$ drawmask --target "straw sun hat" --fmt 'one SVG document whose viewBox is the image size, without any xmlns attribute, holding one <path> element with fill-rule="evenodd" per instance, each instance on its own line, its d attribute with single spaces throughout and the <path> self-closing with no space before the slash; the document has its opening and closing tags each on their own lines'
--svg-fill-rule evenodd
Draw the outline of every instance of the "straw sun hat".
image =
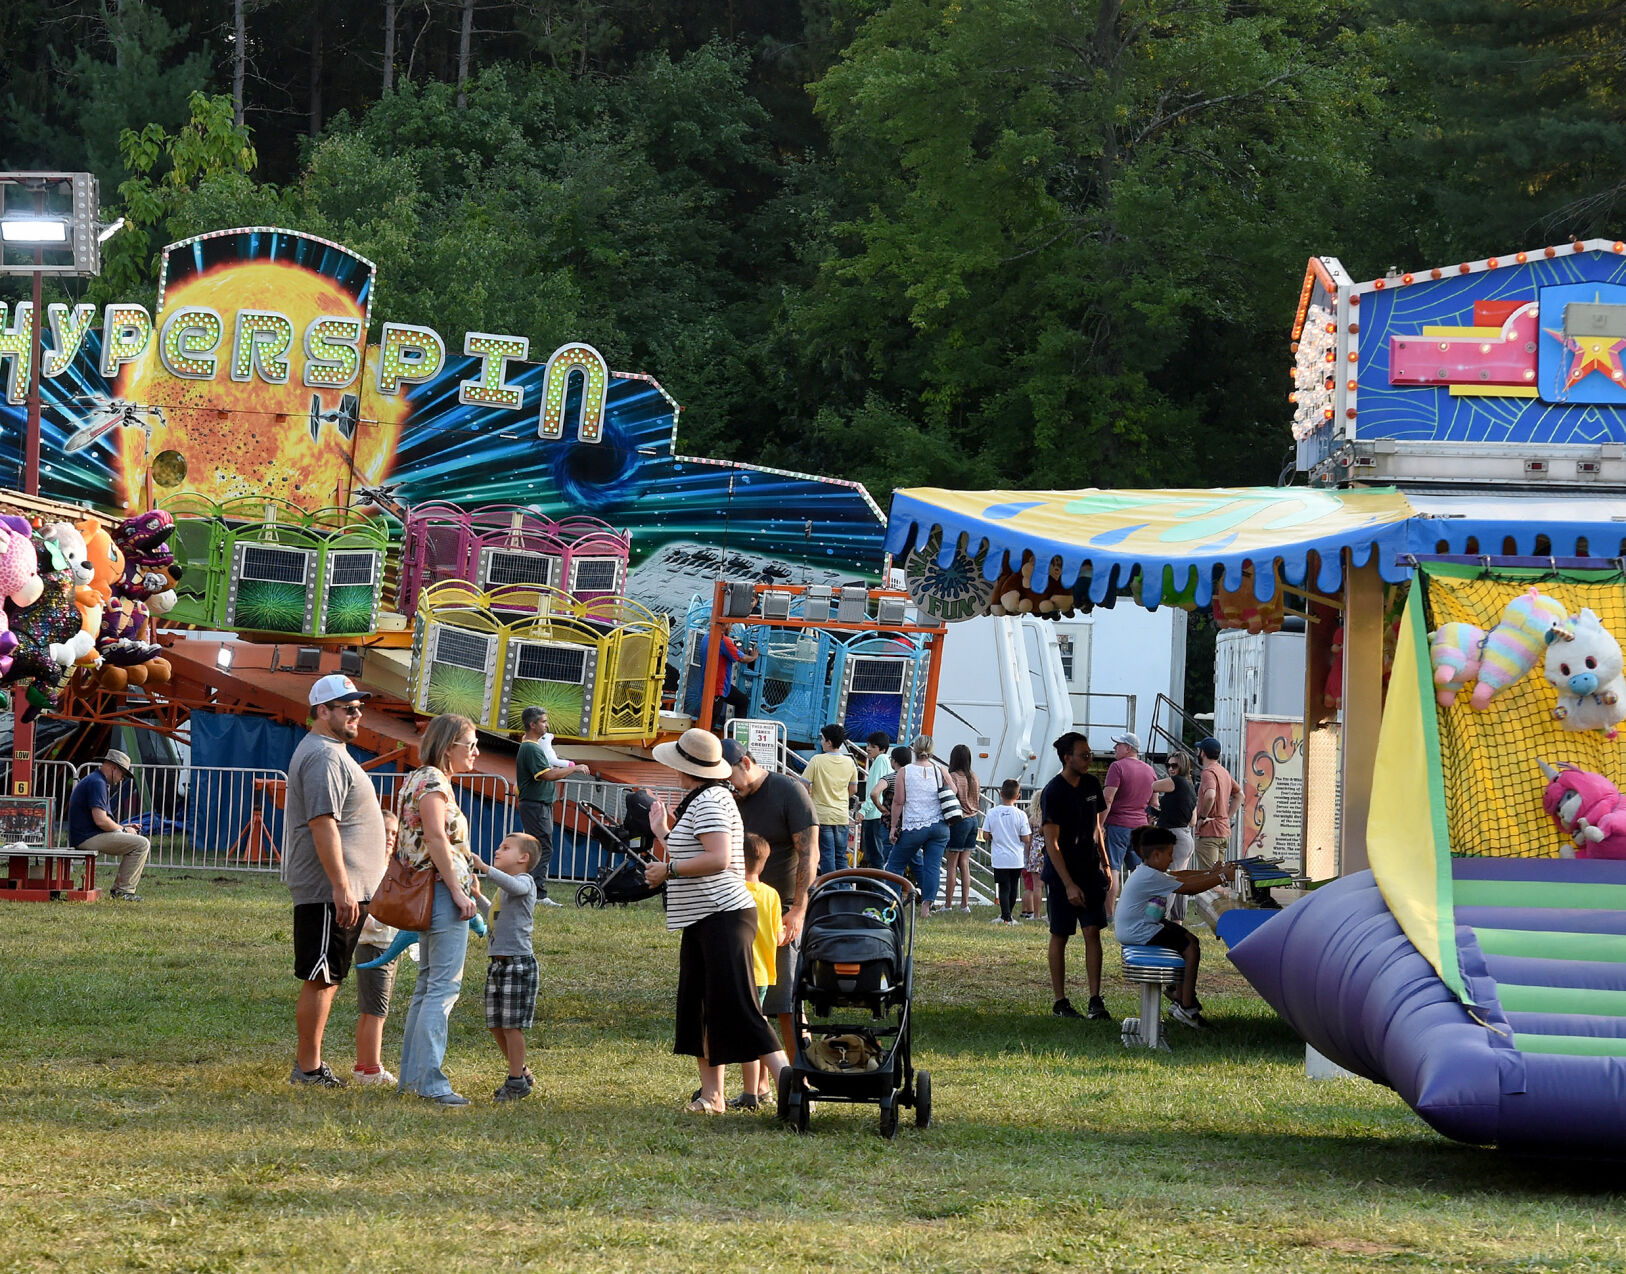
<svg viewBox="0 0 1626 1274">
<path fill-rule="evenodd" d="M 655 760 L 677 771 L 699 778 L 728 778 L 732 767 L 723 759 L 720 741 L 710 732 L 692 727 L 675 741 L 656 745 L 651 752 Z"/>
</svg>

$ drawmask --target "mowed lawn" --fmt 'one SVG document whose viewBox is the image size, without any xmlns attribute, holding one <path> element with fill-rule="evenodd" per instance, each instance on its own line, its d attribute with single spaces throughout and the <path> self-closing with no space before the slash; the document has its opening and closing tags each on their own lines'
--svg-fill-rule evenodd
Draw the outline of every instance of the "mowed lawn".
<svg viewBox="0 0 1626 1274">
<path fill-rule="evenodd" d="M 483 945 L 474 943 L 447 1068 L 475 1107 L 449 1111 L 380 1091 L 295 1091 L 286 1083 L 293 1043 L 288 897 L 274 880 L 149 872 L 143 905 L 0 904 L 0 1270 L 292 1270 L 505 1269 L 774 1271 L 787 1270 L 1599 1270 L 1626 1269 L 1626 1217 L 1614 1168 L 1527 1160 L 1452 1144 L 1432 1133 L 1388 1091 L 1361 1081 L 1308 1082 L 1300 1045 L 1209 944 L 1203 995 L 1218 1029 L 1202 1038 L 1174 1024 L 1174 1052 L 1155 1057 L 1121 1048 L 1117 1025 L 1051 1019 L 1041 926 L 992 927 L 987 909 L 928 923 L 918 949 L 917 1056 L 934 1074 L 934 1126 L 881 1140 L 873 1107 L 818 1107 L 807 1139 L 783 1129 L 772 1115 L 695 1119 L 680 1110 L 695 1081 L 692 1063 L 669 1054 L 676 948 L 653 904 L 612 912 L 551 911 L 538 918 L 543 994 L 533 1041 L 537 1096 L 508 1108 L 489 1101 L 502 1073 L 482 1019 Z M 345 1073 L 353 1062 L 354 989 L 346 984 L 329 1028 L 327 1058 Z M 1132 1009 L 1109 942 L 1107 1001 L 1120 1018 Z M 409 971 L 386 1034 L 386 1063 L 397 1057 Z"/>
</svg>

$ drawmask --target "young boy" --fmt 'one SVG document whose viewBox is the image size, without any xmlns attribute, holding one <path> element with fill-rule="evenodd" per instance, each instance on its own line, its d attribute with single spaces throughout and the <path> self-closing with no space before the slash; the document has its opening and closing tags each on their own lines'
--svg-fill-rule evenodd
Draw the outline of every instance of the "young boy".
<svg viewBox="0 0 1626 1274">
<path fill-rule="evenodd" d="M 766 993 L 775 980 L 777 955 L 776 948 L 785 942 L 782 920 L 782 904 L 777 890 L 761 881 L 760 876 L 769 856 L 770 846 L 764 837 L 748 832 L 744 842 L 746 886 L 757 903 L 757 930 L 752 951 L 752 959 L 759 1006 L 765 1001 Z M 741 1095 L 728 1103 L 731 1108 L 755 1110 L 775 1096 L 766 1086 L 766 1073 L 760 1060 L 741 1064 L 743 1087 Z"/>
<path fill-rule="evenodd" d="M 1209 1025 L 1202 1017 L 1195 990 L 1201 950 L 1197 938 L 1185 928 L 1166 919 L 1167 904 L 1174 895 L 1193 895 L 1209 890 L 1234 877 L 1235 863 L 1225 863 L 1214 869 L 1170 871 L 1177 840 L 1172 830 L 1150 826 L 1134 828 L 1130 845 L 1141 861 L 1124 882 L 1113 921 L 1120 944 L 1158 945 L 1182 955 L 1186 963 L 1183 978 L 1173 992 L 1175 1004 L 1171 1014 L 1177 1021 L 1199 1030 Z"/>
<path fill-rule="evenodd" d="M 356 1060 L 352 1081 L 361 1086 L 396 1085 L 396 1077 L 382 1067 L 381 1050 L 383 1031 L 390 1005 L 397 961 L 374 969 L 356 969 L 358 1016 L 356 1035 Z M 397 931 L 369 917 L 365 920 L 355 951 L 354 962 L 357 966 L 380 957 L 394 940 Z M 393 812 L 383 811 L 386 853 L 394 854 L 400 821 Z"/>
<path fill-rule="evenodd" d="M 489 867 L 476 856 L 471 866 L 499 887 L 502 896 L 494 900 L 488 950 L 489 954 L 485 999 L 487 1026 L 508 1063 L 508 1076 L 493 1096 L 499 1102 L 523 1099 L 530 1094 L 534 1079 L 527 1065 L 524 1031 L 531 1028 L 540 979 L 532 939 L 537 886 L 529 873 L 541 856 L 539 840 L 524 833 L 511 833 L 500 844 Z"/>
<path fill-rule="evenodd" d="M 1000 791 L 1001 803 L 988 813 L 984 829 L 990 837 L 991 861 L 996 882 L 1001 915 L 993 922 L 1008 925 L 1019 923 L 1012 915 L 1032 834 L 1026 814 L 1015 807 L 1020 788 L 1019 780 L 1013 778 L 1003 781 Z"/>
</svg>

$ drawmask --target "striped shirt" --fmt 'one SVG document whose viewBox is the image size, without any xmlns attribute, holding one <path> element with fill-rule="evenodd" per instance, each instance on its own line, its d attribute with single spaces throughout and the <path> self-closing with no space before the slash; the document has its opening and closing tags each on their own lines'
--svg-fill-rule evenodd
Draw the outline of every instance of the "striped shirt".
<svg viewBox="0 0 1626 1274">
<path fill-rule="evenodd" d="M 748 909 L 754 912 L 757 904 L 745 884 L 743 847 L 744 827 L 735 801 L 727 786 L 719 785 L 701 790 L 690 802 L 679 822 L 667 833 L 666 848 L 669 861 L 682 873 L 683 865 L 705 852 L 698 837 L 718 831 L 727 834 L 729 846 L 728 868 L 718 874 L 697 877 L 684 874 L 670 877 L 666 893 L 668 929 L 680 929 L 716 913 Z"/>
</svg>

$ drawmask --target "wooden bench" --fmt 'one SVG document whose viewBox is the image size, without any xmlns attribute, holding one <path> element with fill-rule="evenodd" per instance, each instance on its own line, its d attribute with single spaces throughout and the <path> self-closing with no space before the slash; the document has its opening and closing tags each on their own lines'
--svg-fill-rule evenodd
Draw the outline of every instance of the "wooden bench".
<svg viewBox="0 0 1626 1274">
<path fill-rule="evenodd" d="M 0 857 L 6 861 L 6 873 L 0 880 L 0 900 L 38 901 L 65 900 L 94 901 L 101 895 L 95 886 L 96 852 L 88 849 L 0 846 Z M 75 884 L 76 867 L 82 875 L 82 884 Z"/>
</svg>

